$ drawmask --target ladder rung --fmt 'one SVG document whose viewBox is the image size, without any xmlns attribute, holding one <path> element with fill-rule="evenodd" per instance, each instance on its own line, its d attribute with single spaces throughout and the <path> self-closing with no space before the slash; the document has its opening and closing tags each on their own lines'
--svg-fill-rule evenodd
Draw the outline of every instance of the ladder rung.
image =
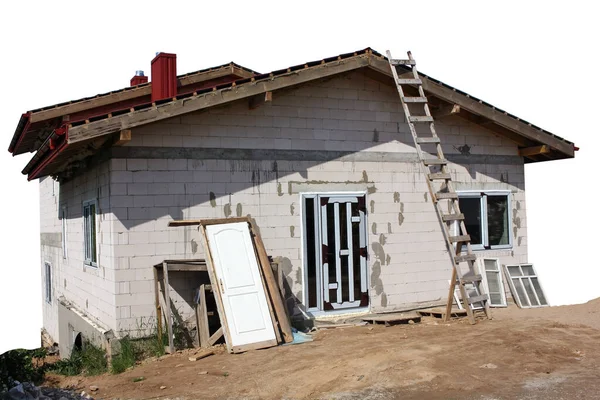
<svg viewBox="0 0 600 400">
<path fill-rule="evenodd" d="M 479 302 L 486 301 L 488 300 L 488 296 L 487 294 L 483 294 L 483 295 L 474 296 L 469 298 L 468 301 L 469 304 L 473 304 Z"/>
<path fill-rule="evenodd" d="M 417 64 L 416 63 L 415 60 L 396 59 L 390 59 L 389 62 L 393 65 L 409 65 L 413 66 Z"/>
<path fill-rule="evenodd" d="M 435 196 L 438 200 L 441 199 L 458 199 L 458 197 L 457 193 L 453 192 L 437 192 L 436 194 L 435 192 Z"/>
<path fill-rule="evenodd" d="M 446 222 L 461 220 L 464 220 L 464 214 L 460 213 L 461 214 L 447 214 L 442 216 L 443 221 Z"/>
<path fill-rule="evenodd" d="M 396 82 L 400 85 L 404 84 L 413 85 L 421 85 L 422 83 L 423 82 L 419 79 L 403 79 L 399 78 Z"/>
<path fill-rule="evenodd" d="M 405 103 L 427 103 L 427 98 L 425 97 L 404 97 L 402 98 Z"/>
<path fill-rule="evenodd" d="M 478 257 L 474 254 L 466 254 L 464 255 L 455 256 L 454 260 L 455 258 L 456 263 L 458 263 L 466 261 L 475 261 L 477 258 Z"/>
<path fill-rule="evenodd" d="M 471 240 L 469 235 L 461 235 L 459 236 L 450 236 L 449 239 L 451 243 L 464 242 L 470 242 L 470 240 Z"/>
<path fill-rule="evenodd" d="M 447 160 L 441 159 L 424 159 L 423 161 L 424 165 L 428 166 L 429 165 L 443 165 L 447 164 Z"/>
<path fill-rule="evenodd" d="M 429 116 L 409 116 L 408 118 L 409 122 L 434 122 L 433 117 Z"/>
<path fill-rule="evenodd" d="M 464 276 L 459 280 L 463 283 L 473 283 L 482 281 L 482 275 L 476 274 L 477 275 L 472 275 Z"/>
<path fill-rule="evenodd" d="M 451 179 L 451 175 L 448 173 L 435 173 L 431 174 L 428 174 L 429 181 L 430 180 L 447 180 Z"/>
<path fill-rule="evenodd" d="M 422 138 L 417 138 L 417 142 L 418 144 L 435 143 L 440 143 L 440 141 L 439 137 L 420 137 Z"/>
</svg>

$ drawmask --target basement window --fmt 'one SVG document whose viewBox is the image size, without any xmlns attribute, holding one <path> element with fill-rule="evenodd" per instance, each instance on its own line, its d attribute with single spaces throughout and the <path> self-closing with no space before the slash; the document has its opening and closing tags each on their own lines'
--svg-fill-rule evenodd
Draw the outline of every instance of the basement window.
<svg viewBox="0 0 600 400">
<path fill-rule="evenodd" d="M 459 206 L 461 211 L 465 216 L 465 221 L 467 232 L 471 237 L 471 242 L 472 248 L 476 250 L 489 249 L 503 249 L 512 247 L 512 241 L 510 233 L 510 192 L 506 191 L 488 191 L 484 192 L 459 192 Z"/>
<path fill-rule="evenodd" d="M 84 238 L 84 263 L 90 266 L 97 267 L 96 225 L 97 201 L 95 200 L 91 200 L 83 203 Z"/>
<path fill-rule="evenodd" d="M 45 275 L 45 299 L 48 304 L 52 304 L 52 276 L 51 265 L 48 261 L 44 263 Z"/>
</svg>

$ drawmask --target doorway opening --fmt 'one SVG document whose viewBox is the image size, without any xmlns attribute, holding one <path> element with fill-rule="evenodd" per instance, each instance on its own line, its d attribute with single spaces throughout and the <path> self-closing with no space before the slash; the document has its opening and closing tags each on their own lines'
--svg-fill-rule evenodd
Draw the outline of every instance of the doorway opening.
<svg viewBox="0 0 600 400">
<path fill-rule="evenodd" d="M 311 311 L 328 311 L 367 307 L 369 303 L 367 275 L 366 205 L 365 194 L 306 194 L 302 195 L 304 256 L 305 286 L 306 307 Z"/>
</svg>

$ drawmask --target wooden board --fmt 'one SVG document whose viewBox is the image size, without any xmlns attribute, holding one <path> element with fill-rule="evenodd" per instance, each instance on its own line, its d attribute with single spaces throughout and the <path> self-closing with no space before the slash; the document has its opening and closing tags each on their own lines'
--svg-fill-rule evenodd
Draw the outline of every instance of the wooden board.
<svg viewBox="0 0 600 400">
<path fill-rule="evenodd" d="M 395 324 L 407 323 L 410 321 L 417 323 L 421 321 L 421 315 L 414 313 L 391 313 L 375 314 L 371 314 L 361 317 L 361 320 L 369 322 L 375 324 L 384 324 L 388 326 Z"/>
<path fill-rule="evenodd" d="M 425 309 L 416 311 L 423 316 L 432 316 L 440 318 L 444 317 L 446 313 L 446 310 L 442 308 L 432 308 L 430 309 Z M 458 309 L 452 308 L 450 314 L 451 316 L 460 317 L 467 316 L 467 310 L 463 309 Z"/>
</svg>

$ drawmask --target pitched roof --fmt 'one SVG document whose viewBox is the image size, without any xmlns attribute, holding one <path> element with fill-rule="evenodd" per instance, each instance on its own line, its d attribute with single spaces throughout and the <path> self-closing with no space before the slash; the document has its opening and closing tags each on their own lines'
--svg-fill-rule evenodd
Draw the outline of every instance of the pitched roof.
<svg viewBox="0 0 600 400">
<path fill-rule="evenodd" d="M 365 68 L 385 76 L 391 77 L 388 61 L 384 56 L 369 48 L 294 66 L 264 74 L 245 69 L 247 76 L 217 84 L 200 86 L 194 90 L 181 92 L 174 98 L 153 103 L 148 101 L 122 107 L 120 102 L 111 103 L 111 112 L 102 112 L 101 108 L 91 109 L 100 113 L 76 120 L 69 120 L 64 132 L 55 128 L 37 148 L 38 152 L 23 170 L 23 174 L 29 174 L 29 179 L 56 173 L 70 160 L 79 159 L 93 153 L 102 146 L 111 144 L 109 140 L 116 132 L 241 99 L 248 98 L 287 87 L 361 68 Z M 455 104 L 460 107 L 462 116 L 514 141 L 522 148 L 546 146 L 546 154 L 527 156 L 526 162 L 532 162 L 573 157 L 575 148 L 573 143 L 439 81 L 419 72 L 427 97 L 434 98 L 441 104 Z M 55 116 L 59 116 L 58 107 L 69 107 L 72 102 L 52 107 Z M 34 115 L 47 109 L 34 110 L 29 118 Z M 22 118 L 17 129 L 21 127 Z M 210 70 L 226 67 L 222 66 Z"/>
</svg>

